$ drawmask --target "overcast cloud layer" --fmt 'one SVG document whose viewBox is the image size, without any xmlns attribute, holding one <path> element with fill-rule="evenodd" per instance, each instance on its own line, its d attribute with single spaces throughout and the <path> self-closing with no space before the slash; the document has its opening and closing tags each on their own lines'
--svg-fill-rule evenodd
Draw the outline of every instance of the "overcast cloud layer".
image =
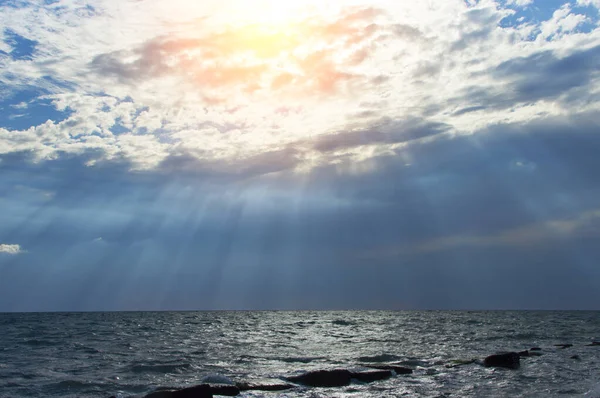
<svg viewBox="0 0 600 398">
<path fill-rule="evenodd" d="M 387 0 L 322 2 L 216 1 L 7 1 L 0 8 L 0 310 L 210 309 L 275 308 L 596 308 L 600 302 L 600 244 L 600 2 L 545 0 L 400 2 Z"/>
</svg>

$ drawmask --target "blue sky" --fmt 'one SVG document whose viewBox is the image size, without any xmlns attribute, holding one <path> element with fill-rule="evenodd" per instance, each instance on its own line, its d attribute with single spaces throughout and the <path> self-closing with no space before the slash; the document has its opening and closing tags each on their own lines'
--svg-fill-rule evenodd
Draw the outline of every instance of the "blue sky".
<svg viewBox="0 0 600 398">
<path fill-rule="evenodd" d="M 600 302 L 600 205 L 600 37 L 598 1 L 454 0 L 415 4 L 383 0 L 316 2 L 235 1 L 160 1 L 0 1 L 0 311 L 230 309 L 597 309 Z"/>
</svg>

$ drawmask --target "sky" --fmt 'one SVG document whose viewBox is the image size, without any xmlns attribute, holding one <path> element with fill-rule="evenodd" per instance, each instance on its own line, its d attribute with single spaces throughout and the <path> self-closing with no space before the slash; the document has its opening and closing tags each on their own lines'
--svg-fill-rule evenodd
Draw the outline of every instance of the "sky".
<svg viewBox="0 0 600 398">
<path fill-rule="evenodd" d="M 600 0 L 381 0 L 283 1 L 203 0 L 0 0 L 0 311 L 218 310 L 280 309 L 600 309 Z"/>
</svg>

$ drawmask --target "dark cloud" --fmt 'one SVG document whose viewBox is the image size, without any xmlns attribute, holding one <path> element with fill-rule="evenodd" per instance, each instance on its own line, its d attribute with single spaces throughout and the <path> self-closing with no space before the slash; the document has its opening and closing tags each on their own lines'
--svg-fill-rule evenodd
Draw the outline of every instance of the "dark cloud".
<svg viewBox="0 0 600 398">
<path fill-rule="evenodd" d="M 200 302 L 206 308 L 399 308 L 591 308 L 597 301 L 600 277 L 593 261 L 600 255 L 596 243 L 598 225 L 593 219 L 586 223 L 584 215 L 597 211 L 600 192 L 596 171 L 600 168 L 600 115 L 592 112 L 563 117 L 539 119 L 525 124 L 496 124 L 470 135 L 460 135 L 446 126 L 417 119 L 403 121 L 385 120 L 357 130 L 303 142 L 249 158 L 220 163 L 204 163 L 185 153 L 167 159 L 156 171 L 132 172 L 127 162 L 100 162 L 92 168 L 84 165 L 93 153 L 34 164 L 26 153 L 0 156 L 0 242 L 12 242 L 27 249 L 26 255 L 0 257 L 0 289 L 3 293 L 2 309 L 50 309 L 197 308 Z M 392 154 L 358 162 L 349 158 L 302 173 L 292 172 L 311 149 L 326 153 L 368 144 L 386 144 L 407 142 Z M 560 239 L 536 240 L 534 244 L 490 244 L 490 239 L 532 225 L 542 225 L 558 220 L 578 220 L 578 226 Z M 438 241 L 437 250 L 393 251 L 397 248 L 427 247 Z M 494 281 L 512 285 L 514 293 L 506 297 Z M 553 297 L 558 288 L 567 292 L 558 300 Z"/>
<path fill-rule="evenodd" d="M 204 161 L 199 159 L 194 154 L 184 151 L 170 156 L 159 165 L 159 172 L 170 174 L 178 174 L 201 175 L 211 180 L 233 181 L 240 180 L 277 172 L 292 170 L 301 163 L 299 150 L 290 145 L 289 147 L 277 150 L 267 151 L 253 156 L 228 160 Z"/>
<path fill-rule="evenodd" d="M 534 103 L 541 100 L 555 100 L 560 98 L 563 105 L 570 106 L 579 104 L 592 103 L 597 96 L 589 90 L 593 81 L 600 76 L 600 45 L 589 49 L 577 51 L 562 57 L 553 51 L 542 51 L 526 57 L 519 57 L 503 62 L 491 71 L 495 81 L 504 83 L 501 92 L 494 88 L 475 86 L 468 89 L 458 101 L 464 104 L 465 100 L 474 105 L 459 110 L 457 114 L 461 114 L 487 108 L 494 109 L 504 109 L 525 103 Z"/>
<path fill-rule="evenodd" d="M 517 98 L 520 102 L 535 101 L 543 98 L 552 99 L 572 89 L 590 84 L 591 80 L 600 72 L 600 45 L 583 51 L 577 51 L 565 57 L 560 57 L 555 52 L 546 51 L 526 57 L 518 58 L 500 64 L 495 71 L 495 76 L 502 79 L 514 79 L 513 85 Z"/>
<path fill-rule="evenodd" d="M 435 123 L 417 119 L 408 120 L 399 122 L 387 119 L 366 128 L 362 128 L 352 131 L 325 135 L 314 140 L 313 144 L 313 148 L 321 152 L 330 152 L 338 150 L 352 148 L 365 145 L 382 144 L 390 144 L 406 142 L 447 132 L 450 130 L 450 126 L 440 123 Z"/>
</svg>

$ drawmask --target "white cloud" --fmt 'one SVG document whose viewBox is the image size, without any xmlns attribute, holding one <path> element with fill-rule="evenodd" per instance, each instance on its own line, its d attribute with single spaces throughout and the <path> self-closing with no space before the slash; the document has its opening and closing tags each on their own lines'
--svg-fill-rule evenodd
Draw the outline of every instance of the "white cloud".
<svg viewBox="0 0 600 398">
<path fill-rule="evenodd" d="M 600 0 L 577 0 L 577 5 L 582 6 L 594 6 L 600 9 Z"/>
<path fill-rule="evenodd" d="M 295 149 L 299 167 L 334 162 L 339 155 L 361 160 L 403 144 L 377 141 L 331 154 L 315 152 L 309 143 L 328 134 L 359 130 L 384 118 L 401 121 L 416 117 L 451 126 L 456 133 L 471 133 L 496 123 L 528 121 L 540 114 L 559 115 L 575 111 L 557 96 L 519 102 L 510 92 L 510 79 L 496 77 L 493 72 L 503 62 L 544 52 L 565 56 L 600 45 L 600 29 L 578 34 L 577 29 L 588 17 L 574 13 L 568 5 L 561 7 L 547 22 L 524 21 L 515 27 L 502 28 L 499 21 L 514 12 L 491 0 L 466 3 L 460 0 L 438 2 L 354 1 L 344 3 L 348 8 L 309 1 L 316 13 L 279 6 L 260 16 L 248 2 L 237 0 L 195 2 L 172 0 L 166 8 L 164 1 L 148 0 L 140 10 L 138 2 L 118 0 L 97 1 L 90 9 L 82 1 L 66 0 L 42 7 L 25 1 L 23 8 L 2 7 L 0 25 L 39 43 L 32 61 L 0 58 L 0 84 L 12 93 L 32 87 L 42 88 L 58 110 L 73 112 L 65 121 L 50 121 L 16 133 L 0 127 L 0 154 L 27 150 L 40 162 L 67 154 L 90 154 L 89 166 L 101 161 L 128 160 L 134 169 L 153 169 L 169 158 L 187 156 L 208 164 L 242 164 L 260 154 Z M 469 92 L 475 89 L 504 100 L 504 107 L 487 106 Z M 600 91 L 598 79 L 591 79 L 583 95 Z M 527 6 L 530 0 L 511 0 L 508 5 Z M 289 19 L 287 24 L 273 22 L 268 15 Z M 248 25 L 250 19 L 262 22 L 264 26 Z M 595 4 L 595 0 L 579 0 L 578 4 Z M 294 20 L 295 15 L 311 18 Z"/>
<path fill-rule="evenodd" d="M 534 0 L 508 0 L 507 3 L 507 5 L 515 5 L 519 7 L 525 7 L 530 5 L 533 4 Z"/>
<path fill-rule="evenodd" d="M 15 244 L 0 244 L 0 254 L 4 254 L 15 255 L 22 253 L 23 253 L 23 251 L 20 246 L 21 245 Z"/>
</svg>

